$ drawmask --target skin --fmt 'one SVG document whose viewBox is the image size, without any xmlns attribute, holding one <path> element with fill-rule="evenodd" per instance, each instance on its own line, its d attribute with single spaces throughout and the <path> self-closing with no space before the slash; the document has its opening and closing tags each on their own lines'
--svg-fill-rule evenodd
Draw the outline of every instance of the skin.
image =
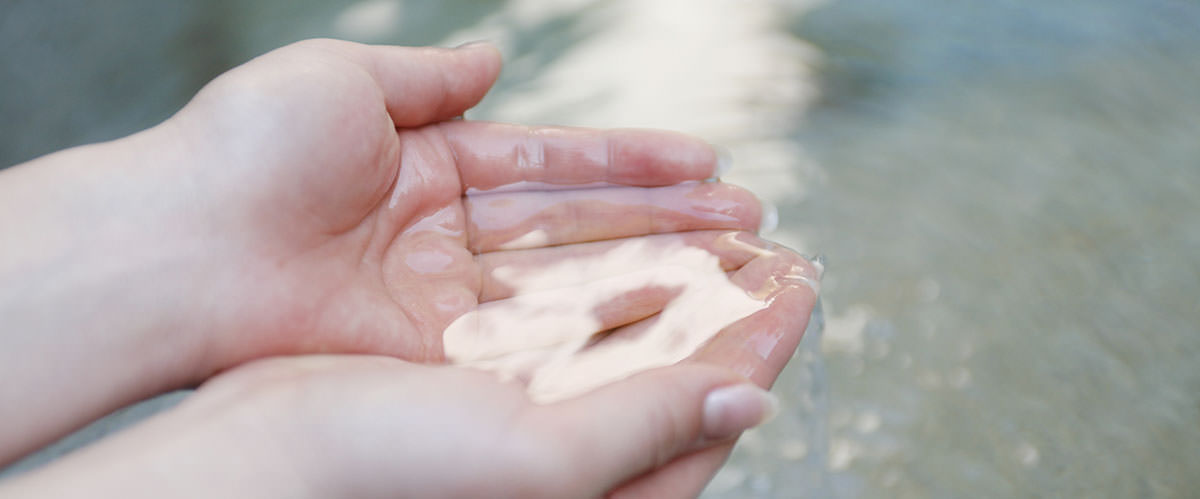
<svg viewBox="0 0 1200 499">
<path fill-rule="evenodd" d="M 28 381 L 0 385 L 0 463 L 8 462 L 118 407 L 167 390 L 202 384 L 195 397 L 176 409 L 44 469 L 2 484 L 18 495 L 72 495 L 387 496 L 574 496 L 611 495 L 684 497 L 697 494 L 726 457 L 736 433 L 763 420 L 762 400 L 741 403 L 721 435 L 705 434 L 704 401 L 718 388 L 751 382 L 768 388 L 796 347 L 816 297 L 798 276 L 816 277 L 804 258 L 746 234 L 760 250 L 722 259 L 734 281 L 749 291 L 769 289 L 771 306 L 726 328 L 691 359 L 555 404 L 533 405 L 518 387 L 477 371 L 443 366 L 440 333 L 451 320 L 506 291 L 489 285 L 489 267 L 505 259 L 566 258 L 605 240 L 666 232 L 753 231 L 762 210 L 750 193 L 722 183 L 687 183 L 712 177 L 717 159 L 707 143 L 671 132 L 542 128 L 453 120 L 481 99 L 500 72 L 500 54 L 487 44 L 453 49 L 378 47 L 315 39 L 270 52 L 210 82 L 184 109 L 161 125 L 126 138 L 52 154 L 0 173 L 0 237 L 22 243 L 0 245 L 0 365 L 6 378 Z M 527 217 L 506 217 L 512 203 L 474 203 L 463 194 L 525 181 L 556 186 L 490 195 L 554 207 Z M 537 244 L 505 245 L 534 229 L 546 234 Z M 497 226 L 486 221 L 510 219 L 518 225 Z"/>
</svg>

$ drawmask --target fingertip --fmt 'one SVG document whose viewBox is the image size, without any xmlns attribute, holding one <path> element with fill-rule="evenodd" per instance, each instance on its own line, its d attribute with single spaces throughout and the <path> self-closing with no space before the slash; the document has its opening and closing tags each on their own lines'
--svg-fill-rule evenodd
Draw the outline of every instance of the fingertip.
<svg viewBox="0 0 1200 499">
<path fill-rule="evenodd" d="M 504 59 L 502 51 L 494 43 L 489 40 L 475 40 L 458 46 L 453 49 L 457 52 L 480 58 L 480 63 L 482 67 L 486 69 L 486 74 L 490 75 L 488 86 L 489 88 L 494 82 L 502 68 Z"/>
<path fill-rule="evenodd" d="M 769 215 L 768 210 L 771 206 L 749 190 L 737 185 L 720 182 L 708 185 L 717 185 L 722 186 L 727 190 L 726 198 L 729 203 L 725 208 L 738 220 L 737 229 L 745 231 L 753 231 L 759 228 Z"/>
<path fill-rule="evenodd" d="M 761 208 L 761 212 L 760 223 L 758 229 L 758 234 L 767 234 L 772 232 L 779 227 L 779 214 L 778 209 L 774 203 L 760 198 L 759 201 Z"/>
<path fill-rule="evenodd" d="M 733 169 L 733 159 L 732 152 L 727 148 L 718 144 L 710 144 L 715 154 L 716 158 L 715 167 L 712 176 L 719 179 Z"/>
<path fill-rule="evenodd" d="M 716 150 L 708 143 L 698 138 L 678 132 L 659 130 L 619 129 L 608 132 L 610 148 L 609 160 L 610 170 L 610 182 L 634 185 L 669 185 L 690 180 L 702 180 L 712 177 L 717 168 L 719 159 Z"/>
<path fill-rule="evenodd" d="M 469 44 L 459 48 L 406 47 L 373 45 L 355 45 L 363 64 L 373 76 L 383 93 L 388 111 L 395 125 L 399 127 L 417 126 L 450 119 L 461 114 L 478 103 L 490 89 L 498 77 L 503 61 L 499 50 L 488 42 Z"/>
<path fill-rule="evenodd" d="M 440 81 L 444 86 L 445 97 L 434 121 L 448 119 L 461 115 L 484 98 L 498 78 L 503 66 L 503 57 L 498 47 L 487 41 L 474 41 L 449 50 L 438 49 L 444 59 L 438 66 L 442 73 L 440 78 L 432 78 L 435 82 Z"/>
<path fill-rule="evenodd" d="M 468 50 L 474 48 L 478 46 L 495 46 L 490 40 L 486 39 L 476 39 L 478 40 L 473 40 L 462 43 L 452 48 L 459 50 Z"/>
<path fill-rule="evenodd" d="M 751 382 L 720 387 L 709 391 L 705 398 L 703 406 L 703 435 L 707 440 L 720 441 L 735 437 L 744 431 L 768 422 L 779 413 L 779 398 Z"/>
</svg>

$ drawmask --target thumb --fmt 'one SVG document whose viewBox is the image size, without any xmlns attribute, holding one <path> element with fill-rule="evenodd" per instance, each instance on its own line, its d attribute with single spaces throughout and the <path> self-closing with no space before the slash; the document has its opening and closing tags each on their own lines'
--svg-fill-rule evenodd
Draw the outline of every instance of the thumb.
<svg viewBox="0 0 1200 499">
<path fill-rule="evenodd" d="M 777 398 L 730 370 L 710 365 L 686 364 L 652 370 L 603 387 L 577 398 L 542 407 L 543 414 L 539 421 L 562 455 L 572 463 L 564 463 L 580 481 L 576 482 L 598 494 L 665 464 L 681 454 L 731 440 L 743 431 L 769 420 L 777 410 Z"/>
<path fill-rule="evenodd" d="M 498 48 L 487 43 L 473 43 L 454 48 L 379 46 L 343 42 L 347 54 L 371 74 L 383 91 L 388 112 L 397 127 L 419 126 L 456 117 L 480 101 L 497 79 L 502 65 L 502 58 Z"/>
</svg>

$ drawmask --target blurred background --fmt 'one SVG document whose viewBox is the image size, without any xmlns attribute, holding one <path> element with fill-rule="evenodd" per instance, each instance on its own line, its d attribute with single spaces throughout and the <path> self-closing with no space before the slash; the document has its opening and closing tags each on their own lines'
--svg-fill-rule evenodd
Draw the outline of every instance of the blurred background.
<svg viewBox="0 0 1200 499">
<path fill-rule="evenodd" d="M 732 149 L 736 165 L 726 180 L 747 186 L 779 208 L 781 224 L 770 236 L 805 253 L 825 255 L 824 330 L 812 328 L 775 390 L 787 405 L 778 420 L 745 436 L 727 467 L 710 484 L 705 497 L 1165 497 L 1194 495 L 1200 488 L 1200 130 L 1200 3 L 1193 0 L 823 0 L 545 0 L 473 1 L 360 0 L 156 1 L 4 0 L 0 15 L 0 165 L 9 166 L 64 147 L 119 137 L 166 119 L 211 77 L 258 54 L 304 37 L 325 36 L 380 43 L 452 45 L 485 38 L 500 46 L 508 62 L 498 85 L 468 118 L 547 124 L 665 127 L 694 133 Z M 185 396 L 178 393 L 115 415 L 7 471 L 26 469 Z"/>
</svg>

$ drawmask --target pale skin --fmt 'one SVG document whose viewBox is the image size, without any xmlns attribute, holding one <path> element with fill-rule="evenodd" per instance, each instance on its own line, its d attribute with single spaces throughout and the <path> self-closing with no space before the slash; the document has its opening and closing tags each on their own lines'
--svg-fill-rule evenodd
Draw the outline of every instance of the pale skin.
<svg viewBox="0 0 1200 499">
<path fill-rule="evenodd" d="M 542 128 L 453 120 L 483 97 L 501 69 L 500 55 L 487 44 L 454 49 L 378 47 L 315 39 L 271 52 L 223 75 L 204 88 L 183 110 L 159 126 L 120 140 L 62 151 L 0 173 L 0 358 L 0 456 L 5 464 L 122 405 L 168 390 L 200 385 L 196 395 L 175 409 L 40 470 L 0 484 L 4 496 L 453 497 L 693 496 L 723 463 L 738 433 L 761 422 L 769 408 L 759 387 L 769 387 L 798 343 L 816 297 L 812 289 L 792 276 L 816 276 L 807 260 L 753 236 L 762 211 L 753 195 L 723 183 L 690 183 L 713 176 L 717 157 L 705 142 L 679 134 L 651 131 Z M 732 281 L 752 292 L 771 284 L 771 306 L 726 328 L 690 360 L 629 378 L 567 401 L 533 404 L 519 386 L 482 372 L 444 365 L 440 335 L 450 320 L 508 292 L 490 282 L 487 270 L 498 262 L 561 258 L 615 239 L 676 232 L 701 248 L 730 231 L 759 250 L 719 255 Z M 530 221 L 546 238 L 512 249 L 504 243 L 532 227 L 493 227 L 478 221 L 505 217 L 464 200 L 464 191 L 521 182 L 610 186 L 575 198 L 555 190 L 556 210 Z M 431 270 L 412 263 L 430 251 L 451 257 Z M 691 212 L 653 209 L 687 198 Z"/>
</svg>

